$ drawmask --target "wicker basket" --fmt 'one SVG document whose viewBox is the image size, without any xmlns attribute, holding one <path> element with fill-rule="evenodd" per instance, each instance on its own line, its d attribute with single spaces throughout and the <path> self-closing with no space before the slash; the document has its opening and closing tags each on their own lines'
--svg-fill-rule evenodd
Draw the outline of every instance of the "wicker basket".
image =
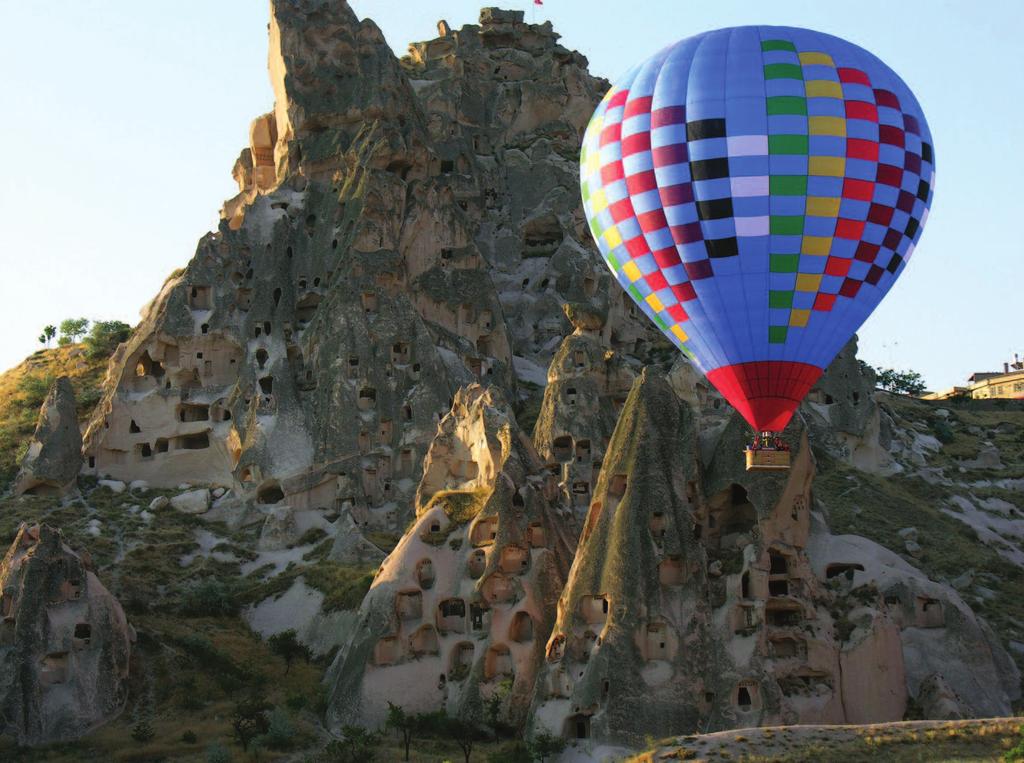
<svg viewBox="0 0 1024 763">
<path fill-rule="evenodd" d="M 790 469 L 791 457 L 790 451 L 782 450 L 761 449 L 757 450 L 746 450 L 746 471 L 763 471 L 786 470 Z"/>
</svg>

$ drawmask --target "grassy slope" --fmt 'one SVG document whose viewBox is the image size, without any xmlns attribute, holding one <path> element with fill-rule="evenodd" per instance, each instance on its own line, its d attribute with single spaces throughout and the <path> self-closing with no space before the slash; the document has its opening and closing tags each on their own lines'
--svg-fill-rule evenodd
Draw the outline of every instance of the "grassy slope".
<svg viewBox="0 0 1024 763">
<path fill-rule="evenodd" d="M 100 397 L 100 388 L 106 369 L 107 357 L 90 358 L 81 344 L 37 351 L 16 367 L 0 374 L 0 491 L 12 480 L 17 471 L 17 464 L 35 428 L 39 410 L 52 380 L 65 374 L 71 379 L 76 395 L 80 420 L 84 422 Z"/>
<path fill-rule="evenodd" d="M 845 763 L 908 763 L 915 761 L 1019 761 L 1024 759 L 1009 750 L 1024 749 L 1024 718 L 964 721 L 933 721 L 852 726 L 799 726 L 735 730 L 662 742 L 653 750 L 631 759 L 631 763 L 652 763 L 659 760 L 718 761 L 728 760 L 749 763 L 819 763 L 825 761 L 841 761 Z"/>
<path fill-rule="evenodd" d="M 1024 495 L 996 487 L 974 488 L 964 485 L 933 485 L 918 476 L 879 477 L 836 463 L 818 453 L 819 473 L 814 482 L 815 497 L 827 510 L 829 524 L 833 533 L 863 535 L 897 553 L 938 581 L 951 582 L 968 570 L 974 570 L 976 583 L 987 589 L 984 597 L 973 587 L 960 591 L 966 601 L 994 627 L 1003 642 L 1024 640 L 1024 570 L 998 554 L 990 545 L 980 541 L 972 527 L 941 511 L 953 495 L 1003 498 L 1024 511 Z M 1024 406 L 1014 402 L 1000 408 L 967 404 L 959 407 L 887 395 L 882 405 L 905 428 L 917 427 L 922 433 L 934 435 L 943 427 L 935 411 L 943 407 L 950 411 L 948 440 L 939 451 L 928 457 L 928 466 L 944 468 L 944 475 L 958 483 L 1024 477 Z M 959 462 L 975 458 L 986 441 L 999 447 L 1005 470 L 961 469 Z M 922 552 L 916 559 L 908 554 L 897 531 L 906 527 L 916 527 Z M 997 434 L 993 429 L 1003 423 L 1010 432 Z M 1024 660 L 1019 653 L 1012 653 L 1024 671 Z M 968 432 L 968 427 L 980 427 L 980 434 Z"/>
</svg>

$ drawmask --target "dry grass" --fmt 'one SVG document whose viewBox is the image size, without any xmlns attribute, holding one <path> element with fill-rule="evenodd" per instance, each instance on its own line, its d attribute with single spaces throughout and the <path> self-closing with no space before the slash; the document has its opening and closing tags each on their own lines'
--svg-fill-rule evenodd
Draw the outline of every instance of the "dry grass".
<svg viewBox="0 0 1024 763">
<path fill-rule="evenodd" d="M 1024 744 L 1024 718 L 997 718 L 965 721 L 919 721 L 861 726 L 805 726 L 736 730 L 680 739 L 631 759 L 636 763 L 668 759 L 707 761 L 731 758 L 747 763 L 813 763 L 836 760 L 845 763 L 872 763 L 879 761 L 906 763 L 913 761 L 1016 761 L 1009 752 L 1017 744 Z"/>
<path fill-rule="evenodd" d="M 34 430 L 40 406 L 52 381 L 61 376 L 69 376 L 75 390 L 80 419 L 86 419 L 100 397 L 100 388 L 106 368 L 107 358 L 91 359 L 80 344 L 37 351 L 17 366 L 0 374 L 0 490 L 13 478 L 17 471 L 17 464 Z"/>
</svg>

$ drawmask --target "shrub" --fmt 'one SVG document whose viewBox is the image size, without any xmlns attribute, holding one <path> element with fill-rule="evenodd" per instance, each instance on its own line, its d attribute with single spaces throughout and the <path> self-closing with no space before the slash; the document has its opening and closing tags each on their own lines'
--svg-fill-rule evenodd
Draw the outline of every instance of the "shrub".
<svg viewBox="0 0 1024 763">
<path fill-rule="evenodd" d="M 298 693 L 292 693 L 285 699 L 285 705 L 290 709 L 294 711 L 300 711 L 308 706 L 309 702 L 308 698 L 304 694 Z"/>
<path fill-rule="evenodd" d="M 287 750 L 293 746 L 296 734 L 295 728 L 287 712 L 283 708 L 277 707 L 270 713 L 268 729 L 263 739 L 267 747 L 276 750 Z"/>
<path fill-rule="evenodd" d="M 933 423 L 932 428 L 936 437 L 942 444 L 950 444 L 954 439 L 954 432 L 949 423 L 941 419 L 938 419 Z"/>
<path fill-rule="evenodd" d="M 218 742 L 214 742 L 206 749 L 206 759 L 207 763 L 230 763 L 232 759 L 231 752 L 225 746 Z"/>
<path fill-rule="evenodd" d="M 237 585 L 224 580 L 210 577 L 203 580 L 184 591 L 181 608 L 183 614 L 194 616 L 210 616 L 233 615 L 237 614 L 239 606 Z"/>
<path fill-rule="evenodd" d="M 196 734 L 191 730 L 186 730 L 181 736 L 182 743 L 191 744 L 195 744 L 198 742 L 198 738 Z"/>
<path fill-rule="evenodd" d="M 131 736 L 133 740 L 141 744 L 145 744 L 151 741 L 155 738 L 155 732 L 150 723 L 147 719 L 141 719 L 132 727 Z"/>
<path fill-rule="evenodd" d="M 553 735 L 546 731 L 542 731 L 531 740 L 528 745 L 529 751 L 532 759 L 544 763 L 550 758 L 556 757 L 565 749 L 566 743 L 565 739 L 559 736 Z"/>
</svg>

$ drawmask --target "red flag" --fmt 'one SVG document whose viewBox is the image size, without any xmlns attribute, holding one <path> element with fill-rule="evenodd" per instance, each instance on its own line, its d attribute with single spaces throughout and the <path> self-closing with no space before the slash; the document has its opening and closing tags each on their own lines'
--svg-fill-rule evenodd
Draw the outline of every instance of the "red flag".
<svg viewBox="0 0 1024 763">
<path fill-rule="evenodd" d="M 542 0 L 534 0 L 534 5 L 543 5 L 543 4 Z"/>
</svg>

